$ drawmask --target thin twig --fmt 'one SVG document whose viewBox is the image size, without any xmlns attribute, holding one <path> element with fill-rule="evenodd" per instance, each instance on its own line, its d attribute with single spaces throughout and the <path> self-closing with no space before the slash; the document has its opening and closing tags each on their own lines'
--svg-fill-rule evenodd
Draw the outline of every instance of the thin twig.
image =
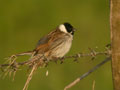
<svg viewBox="0 0 120 90">
<path fill-rule="evenodd" d="M 27 90 L 29 83 L 32 78 L 34 72 L 37 68 L 37 64 L 35 65 L 34 65 L 30 73 L 24 86 L 23 90 Z"/>
<path fill-rule="evenodd" d="M 66 56 L 62 58 L 59 58 L 60 60 L 65 60 L 65 59 L 74 58 L 74 59 L 77 59 L 82 57 L 87 57 L 88 56 L 94 57 L 99 55 L 109 55 L 108 51 L 105 51 L 105 52 L 96 52 L 95 50 L 94 52 L 90 52 L 90 53 L 77 53 L 78 54 L 72 55 L 72 56 Z M 25 64 L 30 62 L 30 60 L 28 60 L 23 62 L 18 62 L 17 65 L 20 65 L 20 66 L 25 65 Z M 0 69 L 2 67 L 10 66 L 10 64 L 2 64 L 0 65 Z M 21 53 L 21 54 L 17 54 L 15 56 L 31 55 L 30 54 L 23 53 L 23 54 Z M 39 55 L 37 55 L 39 57 Z M 55 61 L 57 61 L 55 60 Z M 40 55 L 41 56 L 41 55 Z"/>
<path fill-rule="evenodd" d="M 79 77 L 69 84 L 70 85 L 65 86 L 64 90 L 66 90 L 72 87 L 78 83 L 79 81 L 80 83 L 80 80 L 84 79 L 86 77 L 97 69 L 101 66 L 107 62 L 111 60 L 111 57 L 109 57 L 105 59 L 100 63 L 98 64 L 90 70 L 82 75 L 82 76 Z"/>
<path fill-rule="evenodd" d="M 95 90 L 95 80 L 93 81 L 92 90 Z"/>
<path fill-rule="evenodd" d="M 22 56 L 26 55 L 30 56 L 35 52 L 33 51 L 26 51 L 28 52 L 19 53 L 14 56 Z"/>
</svg>

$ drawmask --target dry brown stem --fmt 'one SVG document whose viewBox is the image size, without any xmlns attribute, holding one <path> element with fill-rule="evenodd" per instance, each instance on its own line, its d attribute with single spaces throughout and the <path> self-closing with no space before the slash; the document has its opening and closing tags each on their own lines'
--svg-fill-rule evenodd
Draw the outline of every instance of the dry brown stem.
<svg viewBox="0 0 120 90">
<path fill-rule="evenodd" d="M 37 64 L 33 65 L 32 69 L 28 77 L 24 86 L 23 90 L 27 90 L 29 83 L 32 78 L 33 74 L 37 68 Z"/>
<path fill-rule="evenodd" d="M 93 81 L 92 90 L 95 90 L 95 80 Z"/>
</svg>

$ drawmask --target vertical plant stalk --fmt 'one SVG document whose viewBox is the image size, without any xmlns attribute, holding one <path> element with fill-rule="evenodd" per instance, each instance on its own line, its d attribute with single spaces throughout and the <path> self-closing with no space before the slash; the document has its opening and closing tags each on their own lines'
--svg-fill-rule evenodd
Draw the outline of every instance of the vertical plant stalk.
<svg viewBox="0 0 120 90">
<path fill-rule="evenodd" d="M 120 90 L 120 0 L 111 0 L 110 3 L 110 22 L 111 34 L 111 38 L 112 48 L 111 46 L 112 54 L 112 70 L 113 78 L 114 90 Z"/>
<path fill-rule="evenodd" d="M 28 88 L 29 83 L 31 80 L 35 70 L 37 69 L 37 64 L 35 64 L 32 68 L 31 72 L 30 73 L 24 86 L 23 90 L 27 90 Z"/>
</svg>

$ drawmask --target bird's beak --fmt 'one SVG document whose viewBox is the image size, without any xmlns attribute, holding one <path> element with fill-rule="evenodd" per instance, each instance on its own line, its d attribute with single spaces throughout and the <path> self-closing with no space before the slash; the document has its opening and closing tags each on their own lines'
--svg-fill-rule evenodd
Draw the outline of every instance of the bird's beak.
<svg viewBox="0 0 120 90">
<path fill-rule="evenodd" d="M 73 28 L 74 33 L 77 29 L 75 28 Z"/>
</svg>

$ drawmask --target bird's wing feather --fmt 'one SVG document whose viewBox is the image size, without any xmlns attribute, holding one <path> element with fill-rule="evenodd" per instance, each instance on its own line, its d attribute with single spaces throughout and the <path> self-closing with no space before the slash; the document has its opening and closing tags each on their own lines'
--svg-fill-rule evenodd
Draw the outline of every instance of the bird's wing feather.
<svg viewBox="0 0 120 90">
<path fill-rule="evenodd" d="M 45 36 L 41 38 L 38 42 L 36 46 L 36 48 L 41 45 L 47 43 L 49 40 L 50 39 L 46 36 Z"/>
<path fill-rule="evenodd" d="M 51 33 L 44 37 L 40 39 L 35 50 L 39 53 L 43 53 L 55 47 L 58 47 L 56 46 L 63 42 L 63 36 L 62 36 L 64 33 L 54 31 L 54 32 Z"/>
</svg>

